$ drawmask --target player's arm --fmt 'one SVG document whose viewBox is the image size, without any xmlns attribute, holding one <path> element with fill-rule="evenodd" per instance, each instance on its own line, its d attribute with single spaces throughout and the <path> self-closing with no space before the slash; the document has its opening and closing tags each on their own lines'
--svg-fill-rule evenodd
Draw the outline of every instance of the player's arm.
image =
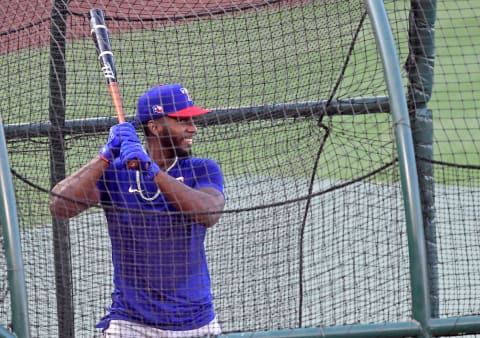
<svg viewBox="0 0 480 338">
<path fill-rule="evenodd" d="M 58 183 L 52 190 L 50 202 L 50 211 L 53 217 L 64 219 L 68 219 L 77 215 L 92 206 L 98 203 L 100 199 L 100 194 L 96 184 L 103 174 L 105 169 L 109 165 L 106 161 L 99 157 L 97 157 L 68 177 Z"/>
<path fill-rule="evenodd" d="M 111 162 L 119 156 L 121 144 L 127 141 L 131 143 L 140 144 L 140 141 L 132 124 L 126 122 L 111 126 L 106 144 L 101 147 L 99 152 L 99 156 L 93 159 L 87 164 L 68 177 L 58 183 L 52 190 L 50 205 L 51 214 L 55 217 L 66 219 L 76 216 L 81 212 L 96 204 L 100 201 L 100 194 L 97 183 Z"/>
<path fill-rule="evenodd" d="M 225 201 L 224 195 L 216 189 L 207 187 L 198 189 L 194 189 L 173 178 L 163 171 L 159 171 L 154 180 L 163 194 L 174 206 L 177 210 L 188 213 L 190 218 L 195 221 L 208 227 L 212 226 L 218 222 L 221 216 L 221 211 L 224 209 Z"/>
</svg>

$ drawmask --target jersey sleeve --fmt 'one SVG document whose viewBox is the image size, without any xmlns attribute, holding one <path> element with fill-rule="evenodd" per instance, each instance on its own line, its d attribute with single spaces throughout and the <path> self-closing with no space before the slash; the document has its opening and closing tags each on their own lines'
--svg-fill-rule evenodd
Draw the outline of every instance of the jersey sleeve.
<svg viewBox="0 0 480 338">
<path fill-rule="evenodd" d="M 110 165 L 99 179 L 96 184 L 100 194 L 100 201 L 101 205 L 105 206 L 107 205 L 111 205 L 111 197 L 109 193 L 109 190 L 108 183 L 112 178 L 113 174 L 112 173 L 112 164 L 110 164 Z"/>
<path fill-rule="evenodd" d="M 224 179 L 222 171 L 220 167 L 214 160 L 208 159 L 201 159 L 195 163 L 195 184 L 194 189 L 198 189 L 208 187 L 214 188 L 221 192 L 224 196 Z"/>
</svg>

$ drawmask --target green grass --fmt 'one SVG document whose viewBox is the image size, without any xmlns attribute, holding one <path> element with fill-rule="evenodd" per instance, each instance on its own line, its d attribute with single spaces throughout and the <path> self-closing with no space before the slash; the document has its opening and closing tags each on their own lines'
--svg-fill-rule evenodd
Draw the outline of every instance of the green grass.
<svg viewBox="0 0 480 338">
<path fill-rule="evenodd" d="M 267 10 L 178 25 L 164 26 L 149 30 L 111 35 L 124 104 L 128 115 L 134 113 L 136 99 L 150 86 L 160 82 L 181 82 L 190 89 L 197 104 L 214 108 L 249 106 L 289 102 L 315 101 L 329 98 L 339 76 L 361 13 L 337 6 L 332 2 L 320 2 L 313 6 Z M 435 80 L 430 106 L 434 115 L 435 157 L 440 160 L 471 164 L 480 164 L 478 133 L 480 126 L 477 101 L 480 85 L 479 28 L 480 7 L 474 0 L 438 3 L 436 36 Z M 196 152 L 218 159 L 228 176 L 252 173 L 276 176 L 295 175 L 309 178 L 310 168 L 302 163 L 313 163 L 321 136 L 320 130 L 310 126 L 303 129 L 285 123 L 273 128 L 261 123 L 238 126 L 213 127 L 201 132 Z M 393 144 L 391 123 L 384 113 L 370 116 L 337 117 L 332 120 L 332 134 L 322 155 L 320 176 L 338 179 L 350 179 L 391 160 Z M 0 56 L 3 80 L 0 84 L 0 104 L 4 124 L 39 122 L 48 121 L 49 54 L 47 47 Z M 67 119 L 113 116 L 112 104 L 96 58 L 93 42 L 88 38 L 67 44 Z M 386 95 L 385 84 L 370 25 L 367 18 L 342 81 L 335 94 L 335 98 Z M 45 140 L 30 140 L 29 144 L 10 143 L 11 167 L 48 190 L 49 177 L 48 150 Z M 72 171 L 90 158 L 106 136 L 102 134 L 86 143 L 70 142 L 68 151 L 68 172 Z M 406 57 L 406 10 L 388 3 L 389 19 L 401 21 L 391 23 L 399 40 L 401 63 Z M 36 196 L 45 194 L 33 192 L 23 197 L 19 191 L 19 199 L 30 201 L 21 207 L 48 217 L 48 211 L 35 208 Z M 301 151 L 295 155 L 292 140 L 299 143 Z"/>
<path fill-rule="evenodd" d="M 442 160 L 468 164 L 480 164 L 480 151 L 478 139 L 478 131 L 480 127 L 480 120 L 478 99 L 480 84 L 480 45 L 477 40 L 480 35 L 480 28 L 477 23 L 480 16 L 480 6 L 474 1 L 438 2 L 435 36 L 436 42 L 435 76 L 432 99 L 429 105 L 434 115 L 436 152 Z"/>
</svg>

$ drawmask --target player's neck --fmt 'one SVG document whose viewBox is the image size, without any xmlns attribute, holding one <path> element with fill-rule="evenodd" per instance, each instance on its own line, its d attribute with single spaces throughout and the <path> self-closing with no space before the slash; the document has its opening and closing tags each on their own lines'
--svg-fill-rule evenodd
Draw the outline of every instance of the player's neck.
<svg viewBox="0 0 480 338">
<path fill-rule="evenodd" d="M 147 151 L 152 160 L 159 166 L 162 170 L 167 171 L 173 167 L 176 163 L 178 159 L 176 155 L 172 150 L 168 149 L 168 150 L 163 148 L 157 143 L 147 143 Z"/>
</svg>

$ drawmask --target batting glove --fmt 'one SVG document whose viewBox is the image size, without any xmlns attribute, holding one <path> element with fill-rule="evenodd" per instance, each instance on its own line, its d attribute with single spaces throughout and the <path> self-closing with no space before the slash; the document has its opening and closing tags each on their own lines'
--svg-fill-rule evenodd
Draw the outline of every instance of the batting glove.
<svg viewBox="0 0 480 338">
<path fill-rule="evenodd" d="M 123 142 L 141 143 L 136 133 L 135 128 L 132 123 L 127 122 L 117 124 L 111 127 L 107 141 L 107 143 L 101 147 L 100 146 L 99 154 L 101 158 L 108 162 L 112 161 L 118 157 L 120 153 L 120 148 Z"/>
<path fill-rule="evenodd" d="M 137 161 L 138 163 L 138 168 L 145 177 L 151 180 L 157 175 L 160 170 L 159 166 L 149 157 L 141 143 L 133 142 L 124 142 L 120 149 L 120 159 L 123 164 L 127 166 L 130 162 Z"/>
</svg>

